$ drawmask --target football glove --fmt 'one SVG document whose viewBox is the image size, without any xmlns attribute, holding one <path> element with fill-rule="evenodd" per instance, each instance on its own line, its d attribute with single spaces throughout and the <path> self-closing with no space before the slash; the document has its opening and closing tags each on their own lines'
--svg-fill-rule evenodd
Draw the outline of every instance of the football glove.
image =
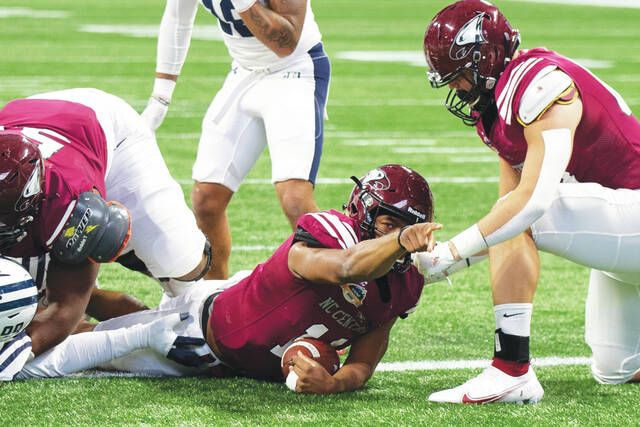
<svg viewBox="0 0 640 427">
<path fill-rule="evenodd" d="M 451 253 L 448 242 L 437 242 L 432 252 L 418 252 L 412 254 L 412 261 L 420 273 L 424 276 L 426 284 L 435 283 L 446 279 L 451 284 L 449 276 L 486 258 L 486 255 L 470 257 L 456 261 Z"/>
<path fill-rule="evenodd" d="M 182 322 L 189 322 L 193 320 L 188 313 L 173 313 L 173 314 L 157 320 L 145 325 L 146 329 L 149 347 L 168 358 L 182 365 L 190 367 L 198 367 L 204 363 L 201 356 L 208 354 L 209 350 L 205 346 L 206 342 L 204 339 L 177 335 L 174 329 Z"/>
</svg>

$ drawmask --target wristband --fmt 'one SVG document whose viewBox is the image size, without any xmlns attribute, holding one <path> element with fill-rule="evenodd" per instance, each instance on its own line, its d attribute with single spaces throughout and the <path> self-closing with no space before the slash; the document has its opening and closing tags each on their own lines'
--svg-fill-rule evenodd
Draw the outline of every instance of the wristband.
<svg viewBox="0 0 640 427">
<path fill-rule="evenodd" d="M 171 101 L 172 95 L 176 85 L 176 81 L 168 79 L 162 78 L 155 78 L 152 93 L 152 97 L 158 101 L 162 104 L 168 106 Z"/>
<path fill-rule="evenodd" d="M 231 2 L 238 13 L 242 13 L 250 8 L 255 4 L 257 0 L 231 0 Z"/>
<path fill-rule="evenodd" d="M 450 240 L 454 245 L 458 253 L 458 256 L 463 259 L 471 257 L 488 248 L 488 246 L 476 223 L 474 225 L 455 236 Z"/>
<path fill-rule="evenodd" d="M 411 225 L 407 225 L 401 228 L 397 237 L 397 242 L 401 249 L 405 250 L 403 251 L 409 252 L 404 245 L 401 244 L 400 239 L 402 234 L 405 230 L 405 229 L 409 227 Z"/>
</svg>

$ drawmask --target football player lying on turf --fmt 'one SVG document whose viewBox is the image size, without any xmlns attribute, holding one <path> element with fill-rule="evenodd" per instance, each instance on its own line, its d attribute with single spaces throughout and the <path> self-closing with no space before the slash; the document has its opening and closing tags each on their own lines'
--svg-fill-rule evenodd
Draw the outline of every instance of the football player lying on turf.
<svg viewBox="0 0 640 427">
<path fill-rule="evenodd" d="M 281 357 L 286 348 L 298 337 L 312 337 L 323 341 L 338 349 L 351 347 L 346 362 L 333 376 L 312 360 L 302 357 L 294 357 L 293 367 L 299 377 L 295 385 L 297 392 L 332 393 L 359 389 L 369 379 L 386 350 L 390 330 L 397 318 L 406 316 L 417 305 L 423 286 L 423 277 L 410 262 L 409 253 L 430 249 L 434 243 L 433 231 L 441 227 L 429 222 L 433 216 L 432 197 L 427 182 L 416 172 L 398 165 L 387 165 L 371 171 L 356 184 L 346 206 L 346 215 L 333 210 L 307 214 L 298 221 L 296 231 L 274 253 L 269 259 L 244 277 L 225 281 L 207 281 L 189 289 L 182 295 L 162 303 L 157 309 L 135 313 L 99 323 L 94 331 L 118 329 L 152 321 L 174 313 L 189 312 L 196 322 L 176 328 L 178 334 L 195 338 L 206 338 L 201 367 L 188 368 L 149 351 L 137 352 L 111 362 L 104 367 L 126 371 L 177 376 L 209 373 L 214 376 L 239 375 L 255 378 L 282 381 Z"/>
<path fill-rule="evenodd" d="M 481 374 L 462 386 L 430 395 L 432 401 L 466 403 L 504 402 L 536 402 L 542 398 L 543 390 L 529 364 L 529 340 L 533 298 L 539 275 L 538 249 L 558 255 L 592 268 L 586 310 L 585 338 L 593 353 L 592 374 L 601 383 L 618 384 L 640 379 L 640 261 L 640 124 L 620 95 L 580 65 L 548 49 L 518 50 L 519 36 L 496 7 L 485 1 L 469 0 L 454 3 L 438 13 L 428 26 L 424 40 L 430 83 L 435 87 L 450 86 L 447 108 L 467 124 L 475 126 L 482 140 L 500 155 L 500 198 L 492 210 L 475 224 L 445 243 L 436 246 L 433 256 L 439 260 L 435 271 L 466 263 L 459 261 L 489 248 L 496 329 L 493 364 Z"/>
<path fill-rule="evenodd" d="M 176 313 L 143 325 L 136 325 L 130 328 L 99 332 L 82 333 L 70 336 L 58 345 L 34 358 L 30 350 L 30 340 L 24 330 L 35 314 L 38 303 L 38 289 L 31 276 L 23 267 L 13 260 L 0 256 L 0 293 L 2 300 L 0 307 L 0 381 L 6 381 L 44 375 L 51 376 L 62 376 L 96 367 L 113 359 L 137 350 L 151 348 L 161 356 L 170 357 L 185 363 L 197 356 L 193 346 L 203 344 L 203 339 L 180 337 L 172 330 L 183 322 L 191 321 L 187 313 Z"/>
<path fill-rule="evenodd" d="M 47 307 L 36 315 L 27 332 L 31 338 L 32 352 L 37 355 L 59 343 L 74 329 L 84 313 L 98 272 L 98 263 L 117 259 L 122 263 L 164 280 L 166 292 L 177 293 L 206 272 L 210 261 L 209 247 L 184 199 L 181 189 L 169 174 L 153 135 L 139 115 L 124 100 L 95 89 L 70 89 L 12 101 L 0 110 L 0 187 L 0 253 L 14 257 L 29 257 L 50 253 L 52 258 L 47 268 Z"/>
</svg>

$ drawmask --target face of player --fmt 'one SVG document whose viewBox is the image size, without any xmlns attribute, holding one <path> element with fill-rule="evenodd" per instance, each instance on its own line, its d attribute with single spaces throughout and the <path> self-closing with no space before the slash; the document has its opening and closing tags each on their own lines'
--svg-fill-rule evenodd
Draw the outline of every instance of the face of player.
<svg viewBox="0 0 640 427">
<path fill-rule="evenodd" d="M 388 215 L 383 214 L 376 217 L 375 223 L 375 227 L 376 237 L 380 237 L 386 234 L 398 231 L 403 227 L 409 225 L 403 220 L 394 216 Z"/>
<path fill-rule="evenodd" d="M 457 91 L 463 91 L 467 92 L 471 90 L 473 86 L 472 81 L 472 76 L 470 70 L 466 70 L 462 73 L 455 79 L 448 84 L 448 87 Z"/>
</svg>

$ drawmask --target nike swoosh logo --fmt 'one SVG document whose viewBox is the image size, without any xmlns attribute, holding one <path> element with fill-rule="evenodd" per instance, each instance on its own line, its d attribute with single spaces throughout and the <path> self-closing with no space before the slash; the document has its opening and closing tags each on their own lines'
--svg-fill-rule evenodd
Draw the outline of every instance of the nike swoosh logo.
<svg viewBox="0 0 640 427">
<path fill-rule="evenodd" d="M 515 313 L 511 314 L 504 313 L 503 316 L 503 317 L 507 318 L 516 316 L 526 314 L 522 312 L 519 313 Z"/>
<path fill-rule="evenodd" d="M 499 394 L 490 395 L 485 397 L 475 398 L 470 397 L 467 393 L 463 394 L 462 403 L 473 404 L 479 404 L 497 402 L 508 394 L 512 391 L 519 387 L 522 384 L 516 384 L 504 390 Z"/>
</svg>

